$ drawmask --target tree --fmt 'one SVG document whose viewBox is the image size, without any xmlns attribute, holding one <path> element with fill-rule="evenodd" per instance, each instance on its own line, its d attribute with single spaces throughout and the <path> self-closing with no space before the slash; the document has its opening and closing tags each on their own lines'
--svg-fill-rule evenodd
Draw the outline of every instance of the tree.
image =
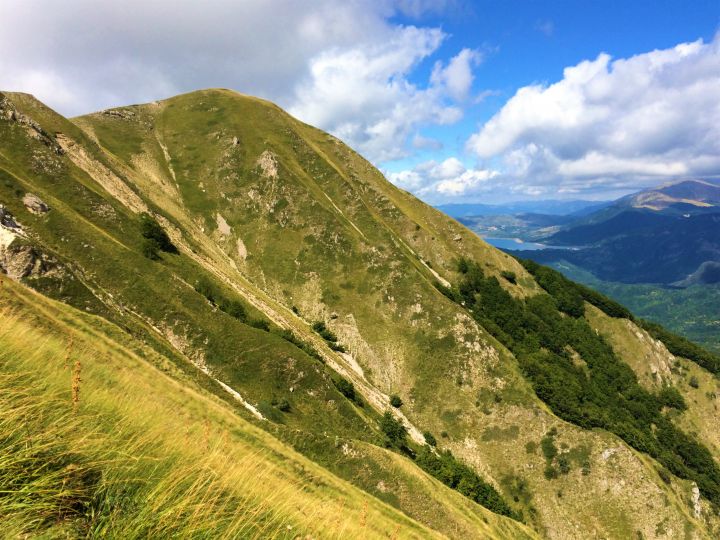
<svg viewBox="0 0 720 540">
<path fill-rule="evenodd" d="M 353 383 L 343 378 L 339 378 L 335 383 L 335 385 L 340 393 L 352 401 L 355 401 L 356 397 L 355 389 Z"/>
<path fill-rule="evenodd" d="M 403 424 L 393 416 L 393 415 L 390 411 L 386 411 L 380 421 L 379 425 L 381 430 L 384 434 L 389 445 L 399 447 L 403 446 L 406 442 L 407 430 Z"/>
<path fill-rule="evenodd" d="M 140 223 L 141 233 L 144 238 L 155 242 L 158 250 L 164 251 L 170 253 L 177 253 L 178 251 L 165 231 L 154 218 L 147 213 L 140 214 Z"/>
<path fill-rule="evenodd" d="M 423 434 L 426 444 L 433 447 L 437 446 L 437 441 L 435 437 L 430 432 L 426 431 Z"/>
</svg>

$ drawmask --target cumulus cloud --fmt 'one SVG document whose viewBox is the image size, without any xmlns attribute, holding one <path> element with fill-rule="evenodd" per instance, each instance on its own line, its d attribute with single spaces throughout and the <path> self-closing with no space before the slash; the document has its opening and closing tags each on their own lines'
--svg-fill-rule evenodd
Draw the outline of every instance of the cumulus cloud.
<svg viewBox="0 0 720 540">
<path fill-rule="evenodd" d="M 605 185 L 614 189 L 634 189 L 644 185 L 657 183 L 659 179 L 692 176 L 717 175 L 720 167 L 720 36 L 709 42 L 697 41 L 613 61 L 607 53 L 565 69 L 563 79 L 551 85 L 534 85 L 521 88 L 467 143 L 468 150 L 480 158 L 502 164 L 500 177 L 527 190 L 533 189 L 548 193 L 554 187 L 567 193 L 579 193 Z"/>
<path fill-rule="evenodd" d="M 200 88 L 226 87 L 273 100 L 306 121 L 333 132 L 377 162 L 401 156 L 414 149 L 409 138 L 423 125 L 452 123 L 463 114 L 455 99 L 462 96 L 472 82 L 472 54 L 463 51 L 446 66 L 437 65 L 443 80 L 412 84 L 410 78 L 417 65 L 435 53 L 445 36 L 439 28 L 403 26 L 390 22 L 394 14 L 418 17 L 450 5 L 422 0 L 318 0 L 310 3 L 287 0 L 206 0 L 202 2 L 170 0 L 103 2 L 94 0 L 5 0 L 0 3 L 0 89 L 29 91 L 67 116 L 124 104 L 149 101 Z"/>
<path fill-rule="evenodd" d="M 448 64 L 437 63 L 428 85 L 420 88 L 408 80 L 408 75 L 419 62 L 433 53 L 443 40 L 444 34 L 438 29 L 409 27 L 396 27 L 384 41 L 325 51 L 310 61 L 310 75 L 297 87 L 294 104 L 290 108 L 291 113 L 313 124 L 325 128 L 358 149 L 373 161 L 380 162 L 401 158 L 408 154 L 408 147 L 397 142 L 407 140 L 418 125 L 427 124 L 444 125 L 454 123 L 462 117 L 462 110 L 457 104 L 467 93 L 472 83 L 472 74 L 467 72 L 473 57 L 472 51 L 464 50 L 449 60 Z"/>
<path fill-rule="evenodd" d="M 482 55 L 477 51 L 466 48 L 450 60 L 446 66 L 443 66 L 441 62 L 436 62 L 431 77 L 431 81 L 437 86 L 446 89 L 448 94 L 457 101 L 461 101 L 467 98 L 474 79 L 473 71 L 473 67 L 479 64 L 482 60 Z"/>
<path fill-rule="evenodd" d="M 493 185 L 491 181 L 499 175 L 497 171 L 485 169 L 471 168 L 466 167 L 460 160 L 454 157 L 450 157 L 440 162 L 432 160 L 420 164 L 410 170 L 395 172 L 386 172 L 386 176 L 391 182 L 432 202 L 440 202 L 454 199 L 467 193 L 477 194 L 492 189 Z"/>
</svg>

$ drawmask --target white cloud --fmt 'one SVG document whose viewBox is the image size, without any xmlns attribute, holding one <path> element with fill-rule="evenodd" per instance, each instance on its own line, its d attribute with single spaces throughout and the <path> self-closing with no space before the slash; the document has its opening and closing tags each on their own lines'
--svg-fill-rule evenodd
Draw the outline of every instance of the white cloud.
<svg viewBox="0 0 720 540">
<path fill-rule="evenodd" d="M 427 87 L 420 88 L 410 82 L 408 76 L 418 63 L 432 54 L 442 42 L 444 35 L 439 29 L 409 27 L 395 27 L 385 41 L 326 51 L 311 60 L 309 76 L 298 85 L 294 104 L 290 108 L 290 112 L 308 122 L 328 130 L 359 150 L 374 162 L 381 162 L 401 158 L 410 153 L 405 143 L 417 126 L 425 124 L 451 124 L 462 118 L 462 109 L 456 104 L 466 96 L 472 83 L 470 63 L 480 61 L 472 51 L 464 50 L 450 60 L 447 66 L 437 63 Z"/>
<path fill-rule="evenodd" d="M 698 41 L 613 61 L 607 54 L 565 69 L 563 79 L 551 85 L 534 85 L 521 88 L 467 143 L 468 150 L 485 160 L 500 161 L 503 182 L 514 182 L 528 193 L 532 189 L 552 194 L 551 186 L 572 193 L 595 190 L 602 184 L 617 189 L 633 189 L 665 177 L 717 175 L 720 167 L 720 36 L 709 43 Z"/>
<path fill-rule="evenodd" d="M 476 194 L 489 190 L 492 185 L 490 181 L 498 177 L 498 172 L 493 170 L 472 168 L 467 168 L 458 158 L 450 157 L 441 162 L 432 160 L 419 164 L 412 169 L 391 173 L 386 171 L 386 177 L 395 184 L 431 202 L 442 202 L 453 199 L 468 193 Z"/>
<path fill-rule="evenodd" d="M 443 67 L 441 62 L 436 63 L 431 76 L 431 81 L 436 85 L 445 89 L 450 96 L 457 101 L 461 101 L 466 99 L 471 88 L 474 78 L 473 71 L 473 67 L 478 65 L 482 60 L 482 55 L 477 51 L 464 48 L 461 52 L 450 60 L 447 66 Z"/>
<path fill-rule="evenodd" d="M 473 79 L 467 71 L 464 51 L 444 69 L 448 79 L 439 85 L 429 80 L 414 85 L 409 80 L 418 64 L 435 53 L 445 36 L 439 28 L 401 26 L 390 21 L 397 12 L 414 17 L 442 9 L 453 2 L 436 3 L 423 0 L 318 0 L 311 3 L 292 0 L 183 0 L 125 0 L 121 2 L 99 2 L 95 0 L 3 0 L 0 4 L 0 89 L 28 91 L 68 116 L 114 106 L 155 100 L 182 92 L 209 87 L 225 87 L 272 100 L 309 122 L 340 136 L 375 161 L 393 159 L 413 150 L 409 138 L 424 125 L 453 123 L 462 116 L 462 108 L 453 101 Z"/>
</svg>

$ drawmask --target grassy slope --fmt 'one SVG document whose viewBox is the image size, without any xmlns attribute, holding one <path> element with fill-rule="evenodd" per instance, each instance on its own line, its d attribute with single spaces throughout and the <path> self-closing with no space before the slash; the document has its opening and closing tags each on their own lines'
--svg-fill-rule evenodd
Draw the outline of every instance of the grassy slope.
<svg viewBox="0 0 720 540">
<path fill-rule="evenodd" d="M 720 317 L 716 306 L 720 303 L 720 285 L 695 285 L 682 289 L 674 289 L 651 284 L 630 284 L 602 281 L 587 271 L 564 261 L 551 264 L 571 279 L 585 284 L 605 294 L 626 306 L 637 316 L 656 322 L 712 351 L 720 352 Z"/>
<path fill-rule="evenodd" d="M 482 262 L 488 274 L 515 271 L 520 287 L 501 280 L 516 295 L 534 294 L 539 287 L 514 260 L 485 244 L 460 225 L 388 184 L 374 168 L 335 139 L 294 120 L 271 104 L 225 91 L 205 91 L 154 104 L 120 109 L 120 115 L 95 114 L 70 123 L 23 95 L 12 99 L 51 132 L 62 132 L 81 146 L 86 155 L 52 158 L 62 172 L 46 173 L 34 166 L 33 153 L 43 149 L 17 129 L 4 127 L 0 166 L 11 174 L 0 194 L 20 220 L 34 231 L 45 249 L 64 254 L 82 269 L 88 288 L 62 292 L 68 281 L 45 284 L 29 279 L 34 286 L 123 324 L 187 368 L 187 360 L 205 360 L 213 372 L 255 404 L 275 396 L 290 399 L 292 409 L 273 430 L 318 462 L 426 523 L 431 523 L 420 497 L 400 485 L 386 491 L 386 482 L 410 465 L 402 461 L 386 469 L 381 464 L 391 458 L 366 443 L 376 440 L 373 409 L 357 410 L 340 397 L 329 380 L 331 371 L 278 338 L 245 326 L 212 309 L 189 285 L 202 273 L 226 282 L 228 294 L 237 294 L 269 317 L 316 344 L 330 366 L 352 378 L 377 411 L 387 407 L 387 394 L 400 393 L 406 405 L 401 409 L 418 428 L 432 431 L 440 442 L 496 483 L 533 526 L 552 538 L 574 538 L 579 534 L 625 538 L 640 531 L 647 538 L 658 536 L 658 526 L 674 535 L 698 527 L 688 511 L 689 485 L 681 496 L 659 480 L 653 463 L 607 433 L 585 431 L 558 421 L 536 397 L 520 374 L 515 359 L 467 315 L 433 288 L 433 268 L 447 279 L 454 280 L 453 260 L 461 252 Z M 139 236 L 131 210 L 141 204 L 157 213 L 181 247 L 181 256 L 163 256 L 162 263 L 150 263 L 139 254 Z M 550 427 L 556 427 L 567 450 L 591 461 L 591 474 L 582 476 L 577 463 L 570 475 L 549 482 L 543 476 L 543 456 L 526 450 L 526 443 L 538 443 Z M 307 327 L 315 319 L 326 319 L 365 374 L 352 369 L 352 362 L 330 351 Z M 25 212 L 15 191 L 34 191 L 54 208 L 44 219 Z M 99 186 L 105 182 L 94 163 L 101 163 L 136 191 L 112 195 Z M 279 176 L 265 173 L 257 161 L 266 150 L 273 153 Z M 322 437 L 340 434 L 348 444 L 328 445 Z M 449 532 L 451 520 L 436 520 L 432 525 Z M 439 505 L 435 514 L 454 515 Z M 222 232 L 219 216 L 231 227 Z"/>
<path fill-rule="evenodd" d="M 626 319 L 615 319 L 608 317 L 592 306 L 588 306 L 586 311 L 588 320 L 608 341 L 628 365 L 632 367 L 642 384 L 648 389 L 659 389 L 666 384 L 671 384 L 677 388 L 683 396 L 689 408 L 674 419 L 685 430 L 696 435 L 712 452 L 717 460 L 720 455 L 720 433 L 717 428 L 720 421 L 717 396 L 720 392 L 720 380 L 704 369 L 685 359 L 673 356 L 662 343 L 654 339 L 645 331 Z M 690 381 L 697 381 L 697 389 Z"/>
<path fill-rule="evenodd" d="M 51 536 L 69 531 L 129 537 L 176 534 L 186 537 L 211 533 L 216 537 L 232 537 L 238 533 L 254 537 L 292 537 L 307 534 L 323 537 L 431 537 L 437 534 L 331 474 L 236 414 L 234 409 L 196 385 L 167 360 L 104 321 L 47 299 L 7 280 L 0 290 L 0 333 L 3 434 L 20 427 L 25 417 L 27 434 L 39 450 L 17 482 L 25 480 L 23 505 L 8 508 L 0 498 L 0 513 L 17 532 L 36 526 L 49 527 Z M 484 510 L 412 469 L 406 475 L 424 484 L 423 492 L 438 491 L 441 502 L 463 516 L 455 524 L 498 537 L 531 536 L 518 525 Z M 11 453 L 5 445 L 0 475 L 5 482 L 21 452 Z M 402 468 L 404 460 L 379 449 L 390 469 Z M 79 362 L 79 401 L 74 409 L 71 386 Z M 31 476 L 39 468 L 56 469 L 57 479 L 46 474 L 43 484 Z M 40 516 L 48 518 L 44 523 L 32 523 Z M 36 419 L 28 425 L 27 414 Z"/>
</svg>

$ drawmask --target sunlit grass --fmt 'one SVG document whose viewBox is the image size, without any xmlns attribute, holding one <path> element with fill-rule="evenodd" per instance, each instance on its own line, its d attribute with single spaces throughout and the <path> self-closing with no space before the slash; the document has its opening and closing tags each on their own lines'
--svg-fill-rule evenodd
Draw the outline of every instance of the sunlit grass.
<svg viewBox="0 0 720 540">
<path fill-rule="evenodd" d="M 271 538 L 373 536 L 406 537 L 405 526 L 416 527 L 410 522 L 399 525 L 388 517 L 389 508 L 370 506 L 356 493 L 334 479 L 320 476 L 308 461 L 289 464 L 280 443 L 238 419 L 219 402 L 171 379 L 128 351 L 118 350 L 118 345 L 98 340 L 90 345 L 83 336 L 66 326 L 67 337 L 40 330 L 12 309 L 0 308 L 0 522 L 4 525 L 0 536 L 16 537 L 197 538 Z"/>
</svg>

